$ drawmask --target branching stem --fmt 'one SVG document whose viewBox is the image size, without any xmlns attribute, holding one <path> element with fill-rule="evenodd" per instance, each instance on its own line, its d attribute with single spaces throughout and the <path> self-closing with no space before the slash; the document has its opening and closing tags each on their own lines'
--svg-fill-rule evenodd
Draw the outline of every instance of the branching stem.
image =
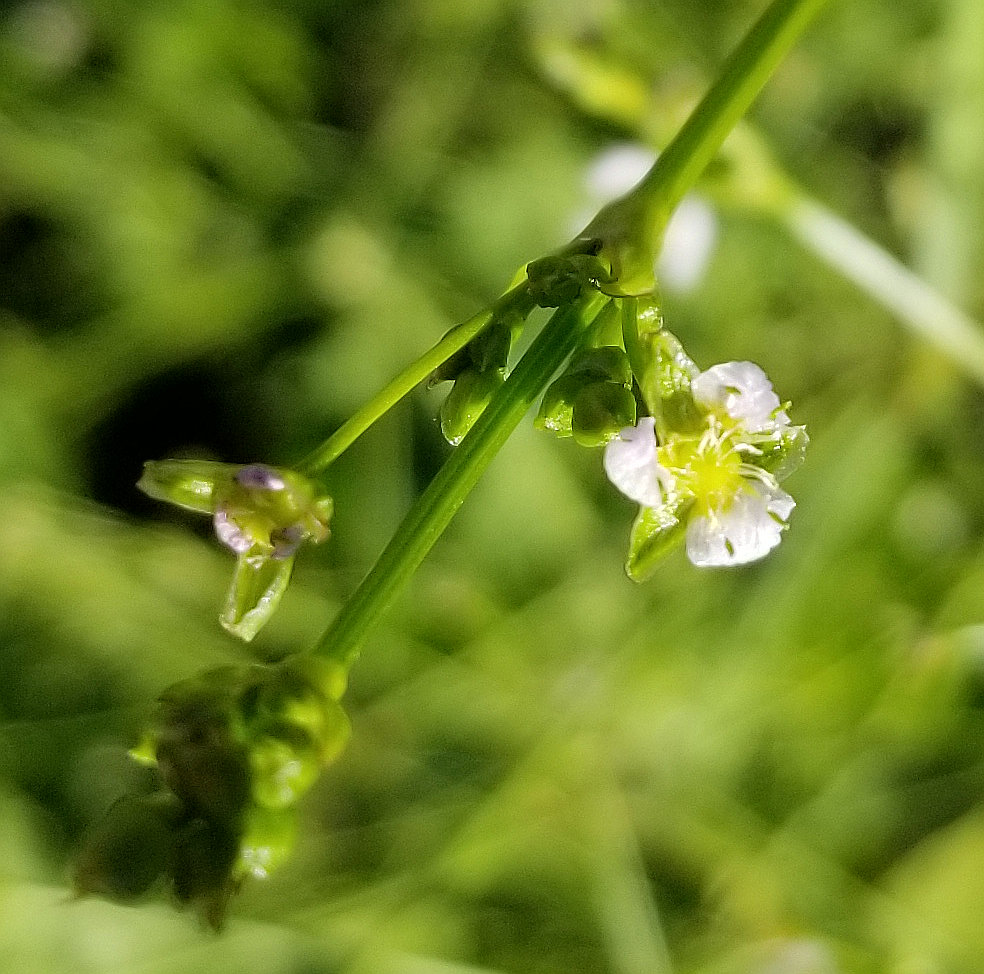
<svg viewBox="0 0 984 974">
<path fill-rule="evenodd" d="M 556 311 L 475 424 L 412 507 L 371 571 L 345 604 L 314 650 L 350 665 L 358 655 L 369 628 L 406 583 L 461 506 L 465 498 L 552 376 L 574 349 L 581 335 L 592 323 L 608 299 L 596 291 L 587 291 L 576 303 Z"/>
</svg>

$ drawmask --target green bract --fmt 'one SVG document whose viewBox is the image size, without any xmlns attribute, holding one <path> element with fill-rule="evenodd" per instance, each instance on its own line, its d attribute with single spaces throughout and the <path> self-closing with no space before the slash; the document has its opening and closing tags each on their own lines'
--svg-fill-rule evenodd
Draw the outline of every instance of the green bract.
<svg viewBox="0 0 984 974">
<path fill-rule="evenodd" d="M 303 542 L 320 543 L 328 538 L 333 506 L 331 498 L 319 492 L 313 482 L 294 471 L 278 469 L 259 464 L 237 465 L 195 460 L 148 461 L 138 485 L 148 495 L 200 513 L 212 515 L 217 537 L 237 555 L 237 565 L 220 619 L 225 629 L 245 640 L 251 640 L 273 614 L 289 582 L 296 550 Z"/>
</svg>

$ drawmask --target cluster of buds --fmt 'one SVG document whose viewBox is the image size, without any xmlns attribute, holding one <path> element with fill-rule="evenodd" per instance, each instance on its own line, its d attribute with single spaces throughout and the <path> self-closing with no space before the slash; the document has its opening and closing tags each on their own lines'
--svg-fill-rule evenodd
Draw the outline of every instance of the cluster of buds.
<svg viewBox="0 0 984 974">
<path fill-rule="evenodd" d="M 604 444 L 626 426 L 635 423 L 637 404 L 632 389 L 632 374 L 627 356 L 621 347 L 608 345 L 581 349 L 574 353 L 564 374 L 551 384 L 543 398 L 535 423 L 538 428 L 551 431 L 560 436 L 572 436 L 580 445 L 592 447 Z"/>
<path fill-rule="evenodd" d="M 319 492 L 313 482 L 298 473 L 259 464 L 236 465 L 196 460 L 166 460 L 146 462 L 139 486 L 148 495 L 212 517 L 218 539 L 237 555 L 237 566 L 220 619 L 225 629 L 249 642 L 273 614 L 289 582 L 296 551 L 305 542 L 317 544 L 327 539 L 334 505 L 330 497 Z"/>
<path fill-rule="evenodd" d="M 493 306 L 481 332 L 432 374 L 431 385 L 446 381 L 454 382 L 441 407 L 440 414 L 442 433 L 450 445 L 457 445 L 483 412 L 494 394 L 504 383 L 507 375 L 509 356 L 527 318 L 534 308 L 556 308 L 574 303 L 586 288 L 595 287 L 610 277 L 600 259 L 589 252 L 547 256 L 524 266 L 514 280 L 513 285 Z"/>
<path fill-rule="evenodd" d="M 75 886 L 79 895 L 96 894 L 122 901 L 137 899 L 153 888 L 168 884 L 179 902 L 191 904 L 212 928 L 221 927 L 229 898 L 247 877 L 264 878 L 288 855 L 293 843 L 297 800 L 313 785 L 323 767 L 338 757 L 349 737 L 349 722 L 338 701 L 345 690 L 345 672 L 339 666 L 312 656 L 293 656 L 273 666 L 256 664 L 216 669 L 171 686 L 161 697 L 143 742 L 131 753 L 135 759 L 156 769 L 158 791 L 119 799 L 92 831 L 76 863 Z"/>
</svg>

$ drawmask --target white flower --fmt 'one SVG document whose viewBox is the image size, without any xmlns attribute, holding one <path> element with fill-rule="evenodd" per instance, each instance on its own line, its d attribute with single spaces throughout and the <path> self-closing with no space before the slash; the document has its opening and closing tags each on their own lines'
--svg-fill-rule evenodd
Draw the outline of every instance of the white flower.
<svg viewBox="0 0 984 974">
<path fill-rule="evenodd" d="M 654 539 L 685 534 L 688 558 L 698 567 L 742 565 L 760 559 L 778 545 L 795 502 L 779 485 L 771 460 L 806 444 L 802 427 L 792 427 L 765 373 L 751 362 L 730 362 L 715 366 L 698 375 L 690 384 L 694 400 L 705 416 L 705 425 L 700 431 L 670 432 L 661 443 L 656 436 L 654 418 L 645 416 L 636 426 L 624 429 L 605 448 L 604 465 L 608 478 L 621 492 L 650 511 L 636 523 L 630 555 L 630 574 L 634 551 L 652 551 Z"/>
<path fill-rule="evenodd" d="M 781 403 L 764 371 L 754 363 L 746 361 L 718 364 L 701 373 L 692 382 L 691 390 L 696 403 L 709 412 L 723 411 L 727 416 L 739 423 L 750 433 L 773 432 L 779 428 L 790 424 L 789 416 L 781 409 Z"/>
</svg>

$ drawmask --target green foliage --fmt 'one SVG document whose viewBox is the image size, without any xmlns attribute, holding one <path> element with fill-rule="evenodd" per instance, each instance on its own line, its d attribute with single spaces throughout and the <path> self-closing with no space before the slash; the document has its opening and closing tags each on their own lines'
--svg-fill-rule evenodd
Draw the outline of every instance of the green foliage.
<svg viewBox="0 0 984 974">
<path fill-rule="evenodd" d="M 300 828 L 277 808 L 250 804 L 237 852 L 251 870 L 280 867 L 267 883 L 248 884 L 220 941 L 153 901 L 131 911 L 97 899 L 65 904 L 65 862 L 122 793 L 156 792 L 125 757 L 159 689 L 207 667 L 244 663 L 243 648 L 214 625 L 231 562 L 198 520 L 150 504 L 132 488 L 147 457 L 198 456 L 217 462 L 293 463 L 448 328 L 494 298 L 519 262 L 559 246 L 591 215 L 585 168 L 611 142 L 642 138 L 660 147 L 760 4 L 616 3 L 184 3 L 9 4 L 0 18 L 0 703 L 0 952 L 7 968 L 49 974 L 119 972 L 553 972 L 978 971 L 984 950 L 981 928 L 982 556 L 981 398 L 952 365 L 800 245 L 757 202 L 774 192 L 774 172 L 754 161 L 729 183 L 726 157 L 704 185 L 721 225 L 717 246 L 696 290 L 665 288 L 661 308 L 697 361 L 757 360 L 814 435 L 807 463 L 794 475 L 795 525 L 769 562 L 735 573 L 700 574 L 677 552 L 640 588 L 622 575 L 626 530 L 635 510 L 604 481 L 598 453 L 525 429 L 508 444 L 354 672 L 347 703 L 357 733 L 299 805 Z M 970 0 L 833 3 L 754 110 L 755 135 L 818 196 L 975 314 L 983 316 L 980 4 Z M 439 398 L 423 390 L 335 463 L 326 480 L 336 506 L 332 543 L 306 552 L 276 616 L 252 644 L 263 659 L 287 658 L 330 620 L 448 449 L 434 420 Z M 182 838 L 179 895 L 194 899 L 217 882 L 190 864 L 230 854 L 206 822 Z M 157 869 L 154 842 L 124 892 L 137 892 Z M 136 843 L 112 840 L 111 861 L 131 863 Z"/>
</svg>

